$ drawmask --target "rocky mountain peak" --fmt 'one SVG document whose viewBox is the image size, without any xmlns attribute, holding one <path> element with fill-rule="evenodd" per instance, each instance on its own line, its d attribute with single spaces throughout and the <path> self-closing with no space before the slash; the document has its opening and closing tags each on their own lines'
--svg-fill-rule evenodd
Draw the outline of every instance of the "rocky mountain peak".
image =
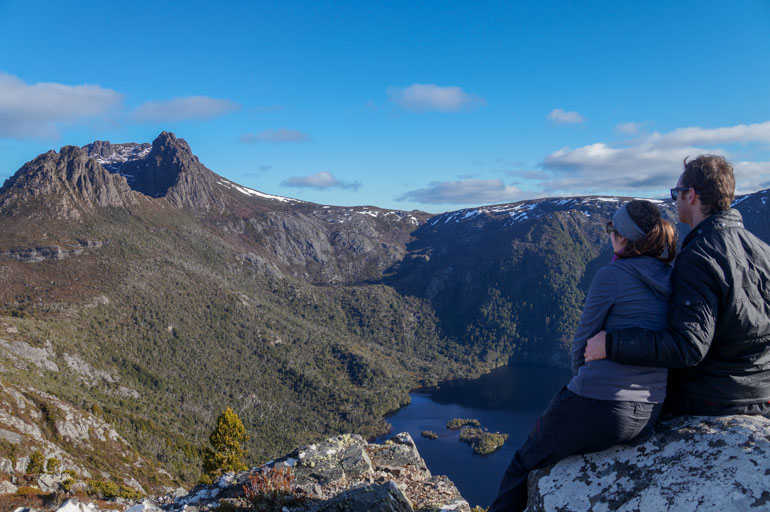
<svg viewBox="0 0 770 512">
<path fill-rule="evenodd" d="M 137 202 L 125 179 L 110 173 L 96 161 L 90 158 L 87 151 L 76 146 L 63 146 L 58 153 L 52 150 L 39 156 L 19 169 L 0 189 L 0 215 L 13 215 L 24 209 L 30 209 L 33 216 L 39 216 L 48 211 L 53 212 L 54 217 L 66 219 L 78 219 L 86 212 L 98 206 L 126 207 Z"/>
<path fill-rule="evenodd" d="M 207 210 L 214 208 L 223 209 L 225 205 L 225 200 L 220 189 L 216 184 L 216 175 L 204 166 L 192 152 L 187 142 L 170 132 L 163 131 L 151 144 L 115 144 L 96 142 L 87 146 L 90 157 L 104 164 L 109 171 L 124 176 L 133 189 L 153 198 L 164 197 L 176 206 Z"/>
</svg>

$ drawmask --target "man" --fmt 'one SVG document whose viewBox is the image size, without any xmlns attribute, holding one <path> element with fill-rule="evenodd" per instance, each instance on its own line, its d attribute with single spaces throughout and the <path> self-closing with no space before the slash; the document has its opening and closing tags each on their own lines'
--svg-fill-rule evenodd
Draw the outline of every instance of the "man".
<svg viewBox="0 0 770 512">
<path fill-rule="evenodd" d="M 703 155 L 691 161 L 685 160 L 684 170 L 671 194 L 678 210 L 680 221 L 693 228 L 683 241 L 681 251 L 674 264 L 672 305 L 666 330 L 658 332 L 633 328 L 600 333 L 588 340 L 585 355 L 585 361 L 607 358 L 616 362 L 644 366 L 670 368 L 665 409 L 674 414 L 708 415 L 763 414 L 770 412 L 770 247 L 745 229 L 739 212 L 730 208 L 733 199 L 735 183 L 732 166 L 723 157 Z"/>
</svg>

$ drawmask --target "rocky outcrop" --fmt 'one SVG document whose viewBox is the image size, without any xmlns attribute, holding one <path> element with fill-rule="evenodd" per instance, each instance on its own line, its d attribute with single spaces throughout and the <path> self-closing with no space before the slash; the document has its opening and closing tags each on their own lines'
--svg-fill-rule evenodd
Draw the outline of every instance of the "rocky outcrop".
<svg viewBox="0 0 770 512">
<path fill-rule="evenodd" d="M 144 145 L 112 145 L 96 144 L 87 146 L 89 153 L 94 160 L 110 160 L 108 163 L 110 171 L 124 176 L 133 189 L 145 195 L 155 198 L 165 197 L 174 206 L 206 211 L 212 209 L 224 210 L 227 204 L 225 189 L 217 184 L 219 177 L 204 166 L 192 152 L 187 142 L 171 133 L 163 131 L 153 142 L 149 149 Z"/>
<path fill-rule="evenodd" d="M 758 416 L 699 417 L 684 416 L 660 422 L 653 437 L 639 447 L 619 446 L 597 453 L 570 457 L 554 465 L 531 473 L 529 480 L 529 512 L 557 510 L 584 511 L 620 510 L 639 511 L 770 510 L 770 419 Z"/>
<path fill-rule="evenodd" d="M 301 504 L 282 508 L 294 512 L 390 511 L 398 512 L 451 510 L 461 512 L 469 512 L 470 508 L 452 482 L 446 476 L 432 476 L 409 434 L 402 433 L 382 444 L 369 444 L 359 435 L 344 435 L 331 438 L 321 443 L 302 447 L 253 471 L 260 471 L 266 468 L 291 468 L 293 476 L 292 491 L 304 497 Z M 213 486 L 199 486 L 182 497 L 166 497 L 164 508 L 171 510 L 182 510 L 193 505 L 205 509 L 213 509 L 225 503 L 247 507 L 243 486 L 248 483 L 249 471 L 238 474 L 227 474 L 217 480 Z"/>
<path fill-rule="evenodd" d="M 28 263 L 36 263 L 44 261 L 57 260 L 61 260 L 82 254 L 85 249 L 102 247 L 105 242 L 94 240 L 77 240 L 66 244 L 46 246 L 26 247 L 15 247 L 5 251 L 0 251 L 0 258 L 6 258 Z"/>
<path fill-rule="evenodd" d="M 111 206 L 118 207 L 127 207 L 136 203 L 136 198 L 124 178 L 109 172 L 101 165 L 89 157 L 84 150 L 75 146 L 66 146 L 61 148 L 60 152 L 50 151 L 39 156 L 19 169 L 0 189 L 0 214 L 6 216 L 15 214 L 29 205 L 34 214 L 47 216 L 53 214 L 57 218 L 73 220 L 81 218 L 83 214 L 97 207 Z"/>
<path fill-rule="evenodd" d="M 159 473 L 148 479 L 154 471 L 152 463 L 137 454 L 121 436 L 102 418 L 87 412 L 44 392 L 0 382 L 0 441 L 3 452 L 0 456 L 0 481 L 9 481 L 0 488 L 0 494 L 11 494 L 15 491 L 12 486 L 37 488 L 42 493 L 54 493 L 62 495 L 80 490 L 85 491 L 94 481 L 111 480 L 111 475 L 118 476 L 119 488 L 129 494 L 135 491 L 143 495 L 155 488 L 157 492 L 165 492 L 165 488 L 156 485 L 159 481 L 170 482 Z M 53 354 L 52 347 L 36 348 L 17 342 L 0 341 L 0 353 L 5 357 L 11 355 L 52 371 L 59 368 L 49 358 Z M 42 461 L 42 468 L 31 471 L 30 462 L 36 457 Z"/>
<path fill-rule="evenodd" d="M 410 234 L 419 222 L 415 216 L 404 212 L 363 207 L 355 208 L 326 207 L 321 209 L 315 205 L 298 205 L 291 211 L 276 211 L 258 214 L 247 220 L 248 237 L 263 250 L 267 258 L 292 275 L 317 284 L 336 284 L 379 280 L 385 270 L 393 265 L 403 257 Z"/>
</svg>

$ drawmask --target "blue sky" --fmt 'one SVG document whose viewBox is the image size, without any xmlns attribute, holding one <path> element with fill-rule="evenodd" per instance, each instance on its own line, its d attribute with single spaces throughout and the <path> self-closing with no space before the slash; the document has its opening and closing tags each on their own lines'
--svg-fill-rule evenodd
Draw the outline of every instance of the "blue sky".
<svg viewBox="0 0 770 512">
<path fill-rule="evenodd" d="M 547 196 L 605 194 L 662 197 L 675 182 L 684 157 L 710 152 L 726 155 L 735 165 L 739 193 L 770 187 L 770 5 L 769 1 L 403 2 L 77 2 L 0 0 L 0 181 L 38 154 L 67 144 L 83 145 L 96 140 L 150 142 L 164 129 L 186 139 L 201 161 L 215 172 L 256 190 L 325 204 L 364 205 L 435 212 Z"/>
</svg>

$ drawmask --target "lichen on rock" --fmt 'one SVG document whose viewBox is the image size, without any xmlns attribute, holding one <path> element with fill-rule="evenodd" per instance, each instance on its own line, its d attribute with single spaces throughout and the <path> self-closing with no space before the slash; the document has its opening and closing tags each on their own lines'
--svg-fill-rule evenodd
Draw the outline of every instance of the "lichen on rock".
<svg viewBox="0 0 770 512">
<path fill-rule="evenodd" d="M 714 417 L 683 416 L 664 420 L 657 425 L 655 436 L 639 446 L 618 446 L 596 453 L 569 457 L 554 465 L 531 472 L 529 479 L 529 511 L 569 510 L 573 511 L 636 510 L 675 511 L 770 510 L 770 489 L 767 484 L 770 473 L 770 419 L 759 416 L 736 416 Z"/>
</svg>

